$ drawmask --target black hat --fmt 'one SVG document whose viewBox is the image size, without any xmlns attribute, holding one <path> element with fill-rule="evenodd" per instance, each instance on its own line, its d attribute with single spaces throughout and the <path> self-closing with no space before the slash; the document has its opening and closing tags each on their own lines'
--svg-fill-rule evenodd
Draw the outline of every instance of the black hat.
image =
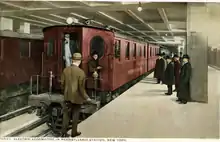
<svg viewBox="0 0 220 142">
<path fill-rule="evenodd" d="M 172 57 L 170 56 L 166 56 L 166 59 L 172 59 Z"/>
<path fill-rule="evenodd" d="M 164 51 L 162 54 L 163 56 L 166 55 Z"/>
<path fill-rule="evenodd" d="M 182 58 L 190 59 L 189 55 L 185 54 L 185 56 L 184 54 Z"/>
<path fill-rule="evenodd" d="M 175 57 L 179 57 L 176 53 L 174 56 L 175 59 Z"/>
</svg>

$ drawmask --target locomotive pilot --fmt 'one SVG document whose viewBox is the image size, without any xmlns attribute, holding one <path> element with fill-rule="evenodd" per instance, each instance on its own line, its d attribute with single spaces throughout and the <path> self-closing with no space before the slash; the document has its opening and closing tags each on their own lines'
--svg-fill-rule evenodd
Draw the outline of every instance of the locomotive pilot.
<svg viewBox="0 0 220 142">
<path fill-rule="evenodd" d="M 88 76 L 92 77 L 93 73 L 96 72 L 99 74 L 99 72 L 102 68 L 103 67 L 99 66 L 98 55 L 95 51 L 92 55 L 92 59 L 88 62 Z"/>
<path fill-rule="evenodd" d="M 72 65 L 64 69 L 64 70 L 61 76 L 61 86 L 64 90 L 64 104 L 63 115 L 63 119 L 62 136 L 64 137 L 68 136 L 67 133 L 68 128 L 71 117 L 72 117 L 72 128 L 71 137 L 73 137 L 77 136 L 81 134 L 80 132 L 77 132 L 77 125 L 78 123 L 81 106 L 82 105 L 84 101 L 92 102 L 85 90 L 85 74 L 83 70 L 79 68 L 80 62 L 81 64 L 81 59 L 82 57 L 80 53 L 74 53 L 73 56 Z M 71 116 L 69 115 L 70 113 L 71 115 Z"/>
</svg>

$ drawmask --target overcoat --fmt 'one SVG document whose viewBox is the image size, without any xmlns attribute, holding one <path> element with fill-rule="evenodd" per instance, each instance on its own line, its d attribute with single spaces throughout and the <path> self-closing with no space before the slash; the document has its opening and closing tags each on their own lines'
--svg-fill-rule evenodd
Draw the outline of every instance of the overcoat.
<svg viewBox="0 0 220 142">
<path fill-rule="evenodd" d="M 173 85 L 174 83 L 174 66 L 172 62 L 171 62 L 167 64 L 167 67 L 165 71 L 164 82 L 166 85 Z"/>
<path fill-rule="evenodd" d="M 157 59 L 156 62 L 154 74 L 154 78 L 163 79 L 164 73 L 165 63 L 163 59 L 161 58 L 162 59 Z"/>
<path fill-rule="evenodd" d="M 175 84 L 179 84 L 180 72 L 181 66 L 180 61 L 174 61 L 174 72 L 175 80 Z"/>
<path fill-rule="evenodd" d="M 62 75 L 61 76 L 61 86 L 64 90 L 64 99 L 65 101 L 69 101 L 74 104 L 83 104 L 83 102 L 89 98 L 85 90 L 85 81 L 86 77 L 84 71 L 77 66 L 73 65 L 72 66 L 66 67 L 63 71 Z"/>
<path fill-rule="evenodd" d="M 188 63 L 183 64 L 182 69 L 181 67 L 180 78 L 179 87 L 177 91 L 177 96 L 179 99 L 190 100 L 190 84 L 191 72 L 192 68 L 191 70 L 191 65 L 188 61 Z"/>
<path fill-rule="evenodd" d="M 90 78 L 95 71 L 98 71 L 97 68 L 99 65 L 98 60 L 91 59 L 88 63 L 88 76 L 90 76 Z"/>
</svg>

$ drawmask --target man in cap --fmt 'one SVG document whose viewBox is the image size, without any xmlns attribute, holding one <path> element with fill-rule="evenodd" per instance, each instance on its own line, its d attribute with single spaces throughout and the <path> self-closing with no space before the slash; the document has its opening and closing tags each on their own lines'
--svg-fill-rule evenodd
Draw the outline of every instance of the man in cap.
<svg viewBox="0 0 220 142">
<path fill-rule="evenodd" d="M 158 59 L 156 61 L 155 69 L 154 74 L 154 78 L 157 78 L 157 82 L 159 85 L 162 80 L 164 75 L 164 68 L 165 64 L 163 59 L 162 54 L 156 54 L 158 55 Z"/>
<path fill-rule="evenodd" d="M 167 86 L 168 88 L 168 92 L 164 94 L 168 95 L 172 95 L 172 86 L 174 82 L 174 66 L 172 62 L 172 57 L 168 56 L 166 57 L 167 61 L 167 67 L 165 71 L 164 82 Z"/>
<path fill-rule="evenodd" d="M 174 69 L 175 83 L 175 90 L 173 91 L 177 91 L 178 89 L 179 83 L 180 71 L 181 65 L 179 59 L 179 57 L 176 53 L 174 56 Z"/>
<path fill-rule="evenodd" d="M 178 88 L 177 92 L 177 96 L 178 100 L 177 101 L 181 104 L 186 104 L 190 99 L 190 84 L 191 72 L 192 68 L 191 70 L 191 65 L 189 61 L 189 57 L 186 53 L 186 55 L 183 55 L 183 65 L 181 69 L 180 76 L 179 88 Z"/>
<path fill-rule="evenodd" d="M 81 106 L 85 100 L 86 101 L 91 102 L 91 100 L 87 94 L 85 90 L 85 74 L 83 70 L 79 68 L 79 66 L 81 62 L 82 57 L 80 53 L 74 53 L 73 55 L 72 66 L 66 67 L 63 71 L 62 75 L 61 76 L 61 86 L 64 90 L 64 101 L 63 120 L 62 137 L 68 136 L 67 134 L 68 126 L 69 128 L 69 123 L 71 118 L 69 118 L 69 114 L 71 114 L 72 120 L 72 129 L 71 136 L 73 137 L 77 136 L 81 134 L 80 132 L 77 132 L 77 125 L 78 123 Z"/>
<path fill-rule="evenodd" d="M 88 75 L 91 77 L 96 70 L 97 72 L 101 70 L 102 68 L 103 67 L 99 66 L 98 58 L 98 55 L 95 51 L 92 55 L 92 59 L 88 62 Z"/>
</svg>

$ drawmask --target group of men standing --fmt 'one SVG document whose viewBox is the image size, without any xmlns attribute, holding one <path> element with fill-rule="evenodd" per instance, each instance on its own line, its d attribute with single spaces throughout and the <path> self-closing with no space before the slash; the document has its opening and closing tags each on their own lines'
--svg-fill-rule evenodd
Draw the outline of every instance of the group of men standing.
<svg viewBox="0 0 220 142">
<path fill-rule="evenodd" d="M 172 95 L 173 91 L 175 91 L 177 92 L 177 102 L 179 102 L 181 104 L 186 104 L 189 100 L 190 102 L 190 87 L 191 69 L 191 65 L 189 61 L 190 57 L 186 54 L 181 57 L 175 54 L 172 58 L 172 56 L 167 56 L 163 53 L 164 54 L 158 54 L 158 58 L 156 61 L 155 69 L 154 73 L 154 77 L 157 78 L 157 84 L 161 84 L 159 83 L 166 84 L 169 92 L 165 93 L 167 95 Z M 172 89 L 173 84 L 175 84 L 175 90 Z"/>
</svg>

